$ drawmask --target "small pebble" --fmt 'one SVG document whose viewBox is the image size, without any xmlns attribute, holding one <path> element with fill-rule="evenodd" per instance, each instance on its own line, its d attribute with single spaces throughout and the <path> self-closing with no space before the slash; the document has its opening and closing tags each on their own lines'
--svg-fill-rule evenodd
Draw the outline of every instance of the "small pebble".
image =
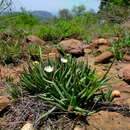
<svg viewBox="0 0 130 130">
<path fill-rule="evenodd" d="M 32 124 L 28 122 L 29 123 L 27 123 L 23 126 L 21 130 L 35 130 L 33 126 L 33 124 Z"/>
<path fill-rule="evenodd" d="M 121 95 L 120 91 L 118 90 L 113 90 L 112 92 L 112 96 L 115 97 L 120 97 Z"/>
<path fill-rule="evenodd" d="M 77 126 L 73 129 L 76 130 L 85 130 L 85 128 L 80 126 Z"/>
</svg>

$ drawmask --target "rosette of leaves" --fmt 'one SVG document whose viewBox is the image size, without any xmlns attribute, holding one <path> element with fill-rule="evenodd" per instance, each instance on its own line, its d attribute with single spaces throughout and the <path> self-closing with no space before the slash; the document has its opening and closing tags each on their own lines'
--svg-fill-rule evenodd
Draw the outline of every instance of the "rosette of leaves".
<svg viewBox="0 0 130 130">
<path fill-rule="evenodd" d="M 110 91 L 103 93 L 101 90 L 106 87 L 107 87 L 109 78 L 106 77 L 106 73 L 103 77 L 96 76 L 95 70 L 91 69 L 89 65 L 78 62 L 76 60 L 69 57 L 65 60 L 58 58 L 54 60 L 47 60 L 49 61 L 41 60 L 41 62 L 40 62 L 29 66 L 28 70 L 22 74 L 21 79 L 21 80 L 17 85 L 23 90 L 21 91 L 25 91 L 30 95 L 41 99 L 45 102 L 54 105 L 55 108 L 60 109 L 64 111 L 74 112 L 75 113 L 80 112 L 81 114 L 85 114 L 87 115 L 92 113 L 95 111 L 90 110 L 95 103 L 103 102 L 108 101 L 106 102 L 112 101 L 113 98 L 111 96 L 111 91 Z M 52 69 L 48 71 L 44 68 L 50 68 Z M 66 61 L 67 62 L 62 62 L 62 61 Z M 11 87 L 13 88 L 13 84 Z"/>
</svg>

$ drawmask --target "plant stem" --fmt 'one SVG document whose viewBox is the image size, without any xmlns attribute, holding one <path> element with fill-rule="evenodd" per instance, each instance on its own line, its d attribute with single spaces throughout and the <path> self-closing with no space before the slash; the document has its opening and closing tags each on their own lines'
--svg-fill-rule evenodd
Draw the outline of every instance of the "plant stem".
<svg viewBox="0 0 130 130">
<path fill-rule="evenodd" d="M 46 113 L 42 113 L 40 117 L 35 121 L 35 125 L 39 123 L 40 120 L 44 118 L 50 114 L 54 111 L 55 111 L 57 107 L 55 106 L 47 112 Z"/>
</svg>

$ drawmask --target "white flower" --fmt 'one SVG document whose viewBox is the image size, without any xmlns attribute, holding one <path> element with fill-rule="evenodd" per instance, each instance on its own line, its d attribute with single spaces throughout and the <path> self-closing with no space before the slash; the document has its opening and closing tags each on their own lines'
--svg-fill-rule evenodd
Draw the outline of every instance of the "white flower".
<svg viewBox="0 0 130 130">
<path fill-rule="evenodd" d="M 67 63 L 69 61 L 67 59 L 63 58 L 61 58 L 61 62 L 63 63 Z"/>
<path fill-rule="evenodd" d="M 46 66 L 44 69 L 44 71 L 49 72 L 49 73 L 53 71 L 54 69 L 54 68 L 50 66 Z"/>
</svg>

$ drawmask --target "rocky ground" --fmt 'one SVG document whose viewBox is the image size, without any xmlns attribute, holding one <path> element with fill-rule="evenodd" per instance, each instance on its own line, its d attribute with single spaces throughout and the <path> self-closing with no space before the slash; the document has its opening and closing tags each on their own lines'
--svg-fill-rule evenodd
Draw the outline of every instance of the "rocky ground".
<svg viewBox="0 0 130 130">
<path fill-rule="evenodd" d="M 39 128 L 41 130 L 63 129 L 68 130 L 73 130 L 71 129 L 78 130 L 130 130 L 130 86 L 129 82 L 130 78 L 130 63 L 129 56 L 127 55 L 128 58 L 121 61 L 115 61 L 109 73 L 109 76 L 116 74 L 118 75 L 110 80 L 112 81 L 120 81 L 114 83 L 109 87 L 113 90 L 117 90 L 120 92 L 117 98 L 116 97 L 110 105 L 104 105 L 99 112 L 87 117 L 71 117 L 71 115 L 66 115 L 66 113 L 60 112 L 56 114 L 56 116 L 53 115 L 46 120 Z M 39 101 L 39 102 L 32 99 L 24 99 L 20 101 L 12 101 L 6 92 L 6 90 L 8 87 L 4 81 L 10 76 L 14 82 L 19 81 L 19 75 L 23 72 L 25 67 L 27 67 L 26 62 L 17 66 L 0 66 L 0 110 L 1 108 L 0 115 L 0 121 L 1 129 L 6 130 L 16 130 L 21 128 L 23 124 L 27 121 L 34 121 L 37 117 L 40 112 L 45 112 L 50 106 L 46 106 Z M 117 38 L 113 38 L 109 39 L 97 39 L 91 44 L 87 46 L 83 46 L 83 42 L 76 40 L 72 39 L 63 41 L 60 44 L 64 47 L 65 51 L 75 56 L 80 55 L 77 59 L 79 61 L 88 62 L 92 68 L 95 68 L 98 75 L 102 75 L 106 72 L 110 65 L 113 59 L 111 58 L 113 57 L 112 53 L 107 51 L 110 46 L 112 40 L 117 40 Z M 45 56 L 55 56 L 60 55 L 52 52 Z M 100 52 L 100 55 L 96 56 L 93 55 L 94 50 L 96 52 Z M 123 78 L 127 81 L 118 79 Z M 25 118 L 23 113 L 27 116 Z M 53 118 L 55 117 L 55 121 Z"/>
</svg>

